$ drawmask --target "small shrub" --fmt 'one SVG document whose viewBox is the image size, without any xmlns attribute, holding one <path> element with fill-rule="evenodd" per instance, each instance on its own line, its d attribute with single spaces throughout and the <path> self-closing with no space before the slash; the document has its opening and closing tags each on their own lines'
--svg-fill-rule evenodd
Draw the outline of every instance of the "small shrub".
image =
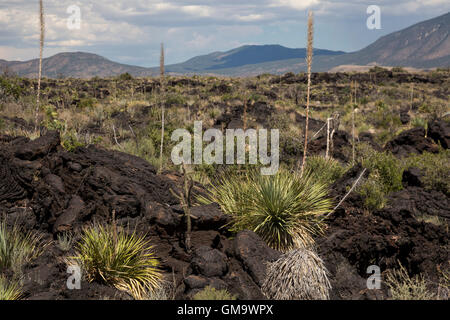
<svg viewBox="0 0 450 320">
<path fill-rule="evenodd" d="M 374 176 L 369 176 L 368 180 L 358 188 L 358 193 L 362 196 L 364 204 L 365 209 L 371 211 L 378 210 L 383 208 L 387 202 L 386 194 L 383 191 L 380 183 L 378 179 L 372 177 Z"/>
<path fill-rule="evenodd" d="M 64 148 L 66 150 L 70 152 L 73 152 L 76 148 L 85 146 L 85 144 L 79 140 L 75 132 L 68 132 L 63 135 L 61 140 L 61 144 Z"/>
<path fill-rule="evenodd" d="M 5 276 L 0 276 L 0 300 L 17 300 L 21 298 L 22 294 L 21 287 L 20 289 L 20 284 L 16 281 L 8 281 Z"/>
<path fill-rule="evenodd" d="M 236 300 L 236 296 L 231 295 L 228 291 L 224 289 L 222 290 L 217 290 L 217 289 L 213 287 L 207 286 L 201 291 L 197 293 L 193 296 L 193 300 Z"/>
<path fill-rule="evenodd" d="M 383 192 L 387 194 L 391 192 L 399 191 L 403 188 L 402 183 L 403 168 L 400 161 L 393 155 L 388 152 L 376 152 L 374 151 L 370 153 L 363 156 L 362 162 L 363 166 L 367 168 L 373 172 L 373 177 L 379 182 Z"/>
<path fill-rule="evenodd" d="M 88 98 L 83 98 L 77 103 L 77 107 L 83 110 L 84 109 L 94 109 L 94 107 L 97 102 L 98 101 L 94 98 L 90 97 Z"/>
<path fill-rule="evenodd" d="M 58 243 L 59 248 L 64 251 L 68 251 L 72 248 L 73 240 L 73 235 L 69 232 L 64 232 L 57 235 Z"/>
<path fill-rule="evenodd" d="M 405 167 L 416 167 L 420 169 L 424 175 L 422 179 L 426 189 L 434 189 L 443 192 L 445 195 L 450 196 L 450 150 L 440 150 L 440 152 L 435 154 L 427 152 L 417 155 L 413 155 L 405 159 L 404 162 Z"/>
<path fill-rule="evenodd" d="M 401 265 L 399 269 L 393 270 L 387 273 L 386 278 L 386 285 L 389 287 L 391 295 L 391 299 L 396 300 L 432 300 L 436 298 L 435 294 L 429 291 L 427 287 L 427 283 L 422 275 L 417 275 L 414 277 L 410 277 L 406 269 Z"/>
<path fill-rule="evenodd" d="M 312 176 L 317 180 L 329 185 L 334 183 L 337 180 L 342 177 L 346 170 L 340 163 L 340 162 L 332 158 L 327 158 L 320 156 L 310 156 L 306 164 L 306 168 L 310 171 Z"/>
<path fill-rule="evenodd" d="M 15 224 L 9 231 L 4 220 L 0 224 L 0 270 L 5 269 L 9 269 L 15 272 L 20 272 L 25 265 L 41 255 L 46 245 L 41 243 L 41 236 L 34 233 L 24 231 Z"/>
<path fill-rule="evenodd" d="M 249 171 L 242 175 L 236 174 L 230 174 L 223 177 L 211 187 L 209 197 L 199 197 L 199 201 L 203 203 L 217 202 L 224 212 L 232 216 L 233 220 L 230 230 L 237 231 L 248 229 L 252 230 L 264 239 L 268 245 L 277 250 L 286 251 L 293 248 L 309 246 L 314 243 L 313 235 L 321 233 L 324 226 L 322 216 L 332 210 L 332 201 L 327 197 L 328 191 L 327 185 L 318 181 L 307 171 L 301 178 L 298 173 L 292 173 L 281 168 L 275 175 L 263 176 L 254 170 Z"/>
<path fill-rule="evenodd" d="M 132 80 L 133 78 L 133 76 L 127 72 L 126 73 L 120 74 L 118 77 L 119 80 Z"/>
<path fill-rule="evenodd" d="M 159 286 L 161 275 L 158 269 L 159 262 L 151 251 L 152 247 L 146 239 L 142 236 L 138 236 L 135 232 L 128 234 L 124 231 L 117 232 L 115 225 L 111 226 L 94 225 L 84 229 L 81 240 L 77 247 L 77 254 L 74 259 L 80 261 L 81 265 L 86 272 L 88 281 L 98 281 L 115 286 L 118 289 L 130 292 L 137 299 L 141 299 L 146 296 L 146 292 L 153 290 Z"/>
<path fill-rule="evenodd" d="M 283 255 L 276 261 L 268 265 L 266 277 L 262 286 L 262 290 L 268 299 L 283 300 L 325 300 L 329 299 L 329 291 L 331 288 L 324 263 L 315 252 L 307 249 L 295 249 Z"/>
</svg>

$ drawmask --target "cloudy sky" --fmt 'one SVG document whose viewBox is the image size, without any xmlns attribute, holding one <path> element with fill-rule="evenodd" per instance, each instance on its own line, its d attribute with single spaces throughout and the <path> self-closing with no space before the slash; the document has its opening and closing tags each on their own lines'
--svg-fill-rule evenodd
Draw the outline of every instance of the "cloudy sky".
<svg viewBox="0 0 450 320">
<path fill-rule="evenodd" d="M 279 44 L 293 48 L 305 47 L 307 10 L 313 10 L 315 15 L 315 48 L 349 51 L 359 50 L 384 35 L 409 26 L 415 23 L 447 13 L 450 9 L 450 1 L 444 0 L 290 0 L 130 0 L 123 1 L 99 0 L 44 0 L 46 19 L 46 44 L 44 52 L 45 57 L 64 51 L 83 51 L 96 53 L 118 62 L 146 66 L 155 66 L 159 64 L 159 45 L 164 41 L 166 48 L 166 62 L 170 64 L 184 61 L 194 56 L 219 51 L 225 51 L 246 44 Z M 39 56 L 38 0 L 0 0 L 0 59 L 13 60 L 27 60 Z M 378 5 L 381 10 L 381 30 L 369 30 L 365 23 L 369 16 L 366 11 L 369 5 Z M 66 10 L 73 5 L 80 7 L 81 21 L 80 30 L 72 30 L 66 25 L 71 14 Z"/>
</svg>

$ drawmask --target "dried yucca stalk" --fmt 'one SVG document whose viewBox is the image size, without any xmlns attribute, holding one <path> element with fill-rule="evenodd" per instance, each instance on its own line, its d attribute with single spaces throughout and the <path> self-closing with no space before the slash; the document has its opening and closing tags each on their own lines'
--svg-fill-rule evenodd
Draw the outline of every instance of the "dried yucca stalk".
<svg viewBox="0 0 450 320">
<path fill-rule="evenodd" d="M 298 248 L 291 251 L 283 255 L 276 261 L 268 264 L 266 277 L 262 286 L 262 290 L 264 294 L 268 299 L 283 300 L 328 300 L 331 287 L 327 275 L 327 271 L 322 260 L 314 251 L 302 248 Z"/>
<path fill-rule="evenodd" d="M 161 135 L 160 156 L 160 166 L 159 171 L 162 172 L 163 166 L 163 155 L 164 137 L 165 121 L 164 92 L 164 75 L 165 71 L 164 66 L 165 62 L 164 61 L 164 45 L 165 44 L 161 43 L 160 64 L 160 76 L 161 98 L 162 115 L 161 122 Z"/>
<path fill-rule="evenodd" d="M 41 0 L 39 2 L 40 24 L 40 53 L 39 62 L 38 81 L 37 98 L 36 102 L 35 119 L 35 131 L 37 131 L 38 127 L 39 114 L 40 104 L 40 91 L 41 87 L 42 67 L 43 52 L 44 42 L 45 27 L 44 12 L 43 1 Z"/>
<path fill-rule="evenodd" d="M 303 175 L 307 154 L 308 133 L 309 119 L 309 108 L 310 102 L 311 80 L 311 71 L 313 52 L 313 13 L 310 11 L 308 14 L 308 29 L 307 52 L 307 58 L 306 56 L 307 68 L 308 79 L 307 86 L 307 96 L 306 109 L 305 130 L 304 149 L 301 170 L 301 175 Z"/>
</svg>

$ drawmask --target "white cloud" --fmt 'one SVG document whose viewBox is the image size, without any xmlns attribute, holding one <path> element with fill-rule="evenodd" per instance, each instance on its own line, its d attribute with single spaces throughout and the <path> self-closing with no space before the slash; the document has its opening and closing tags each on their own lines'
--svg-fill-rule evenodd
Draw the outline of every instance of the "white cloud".
<svg viewBox="0 0 450 320">
<path fill-rule="evenodd" d="M 306 10 L 314 10 L 319 31 L 321 23 L 325 24 L 332 21 L 337 28 L 334 32 L 348 28 L 354 28 L 354 23 L 361 23 L 360 35 L 364 30 L 368 0 L 224 0 L 125 0 L 121 1 L 99 0 L 44 0 L 46 14 L 46 34 L 45 55 L 62 51 L 90 51 L 106 55 L 111 59 L 122 59 L 132 63 L 132 56 L 136 56 L 136 62 L 145 61 L 150 65 L 156 65 L 159 53 L 159 43 L 164 41 L 167 48 L 168 62 L 178 62 L 195 55 L 208 53 L 212 51 L 229 49 L 238 44 L 261 43 L 281 43 L 287 39 L 297 39 L 291 43 L 295 46 L 303 46 L 302 32 L 306 18 Z M 17 60 L 37 57 L 39 43 L 38 2 L 26 0 L 0 0 L 0 59 Z M 393 16 L 400 17 L 406 21 L 420 21 L 422 15 L 427 14 L 427 18 L 448 12 L 450 5 L 449 0 L 377 0 L 368 3 L 381 5 L 383 23 Z M 81 30 L 71 30 L 67 29 L 67 7 L 75 4 L 81 8 Z M 364 36 L 353 41 L 363 43 Z M 317 32 L 318 42 L 322 35 Z M 289 33 L 295 32 L 294 38 Z"/>
</svg>

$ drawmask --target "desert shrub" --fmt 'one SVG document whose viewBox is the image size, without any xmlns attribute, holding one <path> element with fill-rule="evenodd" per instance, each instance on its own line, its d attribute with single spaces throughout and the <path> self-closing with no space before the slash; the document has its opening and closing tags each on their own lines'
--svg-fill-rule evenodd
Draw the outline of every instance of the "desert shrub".
<svg viewBox="0 0 450 320">
<path fill-rule="evenodd" d="M 90 97 L 88 98 L 83 98 L 77 103 L 77 107 L 81 109 L 93 109 L 97 101 L 95 98 Z"/>
<path fill-rule="evenodd" d="M 132 80 L 133 78 L 133 76 L 127 72 L 126 73 L 120 74 L 118 77 L 119 80 Z"/>
<path fill-rule="evenodd" d="M 384 207 L 387 202 L 386 194 L 382 189 L 382 187 L 379 181 L 376 177 L 369 175 L 369 178 L 357 189 L 359 193 L 363 199 L 364 208 L 370 211 L 381 209 Z"/>
<path fill-rule="evenodd" d="M 448 113 L 448 108 L 446 104 L 438 102 L 436 103 L 423 104 L 419 107 L 418 112 L 424 114 L 425 114 L 428 119 L 428 120 L 433 121 L 433 120 L 441 118 L 447 111 Z"/>
<path fill-rule="evenodd" d="M 403 160 L 405 168 L 410 167 L 418 167 L 424 175 L 422 180 L 426 189 L 432 189 L 440 191 L 450 197 L 450 150 L 446 150 L 440 150 L 440 152 L 436 154 L 425 152 L 423 154 L 413 155 Z"/>
<path fill-rule="evenodd" d="M 380 186 L 383 192 L 387 194 L 391 192 L 399 191 L 403 188 L 402 183 L 403 168 L 401 163 L 392 153 L 388 152 L 377 152 L 373 151 L 368 154 L 364 155 L 362 159 L 362 164 L 365 168 L 369 169 L 372 173 L 372 177 L 381 184 Z"/>
<path fill-rule="evenodd" d="M 317 156 L 310 156 L 306 164 L 306 168 L 310 171 L 312 176 L 317 180 L 329 185 L 333 183 L 337 180 L 342 177 L 346 170 L 345 167 L 340 164 L 340 162 L 332 158 L 327 159 L 324 157 L 315 155 Z"/>
<path fill-rule="evenodd" d="M 184 105 L 186 102 L 186 100 L 182 95 L 173 93 L 174 94 L 168 94 L 165 100 L 166 105 L 170 106 L 179 105 Z"/>
<path fill-rule="evenodd" d="M 224 212 L 232 216 L 233 220 L 230 230 L 237 231 L 248 229 L 252 230 L 263 238 L 268 245 L 277 250 L 285 251 L 298 247 L 310 246 L 314 241 L 312 235 L 320 234 L 324 226 L 322 216 L 330 211 L 332 207 L 332 201 L 327 197 L 328 191 L 327 185 L 317 180 L 307 171 L 301 178 L 299 174 L 290 172 L 281 168 L 275 175 L 266 176 L 260 175 L 258 171 L 252 170 L 242 174 L 229 174 L 218 179 L 217 183 L 213 183 L 208 197 L 199 197 L 199 201 L 203 203 L 217 202 Z"/>
<path fill-rule="evenodd" d="M 404 68 L 397 66 L 395 67 L 394 67 L 390 70 L 393 72 L 400 73 L 404 73 L 406 72 Z"/>
<path fill-rule="evenodd" d="M 262 290 L 264 294 L 268 299 L 283 300 L 325 300 L 329 299 L 329 291 L 331 288 L 328 278 L 326 269 L 323 261 L 314 251 L 306 249 L 295 249 L 281 256 L 277 261 L 268 264 L 267 270 L 267 274 L 262 286 Z"/>
<path fill-rule="evenodd" d="M 356 190 L 363 198 L 365 208 L 369 210 L 375 210 L 383 208 L 387 201 L 386 197 L 389 193 L 398 191 L 403 188 L 402 181 L 403 171 L 404 169 L 402 163 L 389 152 L 378 152 L 371 148 L 368 144 L 361 143 L 356 146 L 356 156 L 358 161 L 362 163 L 363 167 L 367 168 L 370 173 L 365 182 L 358 186 Z"/>
<path fill-rule="evenodd" d="M 387 273 L 385 282 L 390 290 L 391 295 L 391 299 L 396 300 L 431 300 L 436 298 L 435 294 L 429 291 L 425 278 L 421 275 L 417 275 L 414 277 L 410 277 L 406 269 L 401 265 L 399 269 L 391 270 Z"/>
<path fill-rule="evenodd" d="M 79 147 L 83 147 L 86 145 L 81 141 L 80 141 L 75 132 L 70 131 L 65 133 L 61 136 L 61 144 L 66 151 L 72 152 Z"/>
<path fill-rule="evenodd" d="M 209 286 L 208 286 L 204 288 L 204 289 L 197 293 L 193 296 L 193 300 L 236 300 L 236 296 L 230 294 L 226 289 L 218 290 L 216 288 Z"/>
<path fill-rule="evenodd" d="M 18 99 L 23 93 L 23 90 L 20 85 L 19 85 L 13 80 L 6 77 L 1 77 L 0 75 L 0 96 L 5 97 L 13 97 L 14 99 Z"/>
<path fill-rule="evenodd" d="M 0 276 L 0 300 L 17 300 L 21 298 L 22 294 L 22 293 L 19 282 L 18 281 L 10 280 L 3 276 Z"/>
<path fill-rule="evenodd" d="M 370 118 L 376 127 L 379 128 L 393 130 L 401 125 L 401 121 L 399 116 L 395 113 L 382 101 L 378 101 L 376 104 L 376 111 L 372 114 Z"/>
<path fill-rule="evenodd" d="M 130 234 L 124 231 L 118 231 L 115 225 L 93 225 L 88 227 L 84 228 L 81 239 L 77 246 L 77 252 L 75 259 L 79 261 L 84 271 L 86 272 L 88 281 L 97 281 L 112 285 L 118 289 L 127 291 L 137 299 L 141 299 L 146 296 L 147 291 L 151 291 L 158 287 L 161 279 L 161 274 L 158 268 L 159 263 L 152 251 L 152 247 L 144 236 L 139 236 L 134 232 Z"/>
<path fill-rule="evenodd" d="M 58 119 L 58 114 L 55 107 L 52 105 L 46 105 L 41 108 L 43 108 L 45 117 L 44 118 L 43 124 L 47 129 L 52 130 L 56 130 L 60 131 L 64 129 L 65 125 L 66 124 Z"/>
<path fill-rule="evenodd" d="M 0 221 L 0 270 L 5 269 L 9 269 L 15 272 L 20 272 L 25 265 L 41 255 L 46 245 L 46 244 L 41 243 L 41 236 L 35 233 L 30 232 L 26 232 L 16 225 L 13 226 L 9 229 L 4 221 Z"/>
<path fill-rule="evenodd" d="M 428 128 L 428 124 L 427 120 L 421 117 L 414 117 L 411 122 L 411 125 L 414 127 L 421 127 L 425 129 L 426 131 Z"/>
</svg>

